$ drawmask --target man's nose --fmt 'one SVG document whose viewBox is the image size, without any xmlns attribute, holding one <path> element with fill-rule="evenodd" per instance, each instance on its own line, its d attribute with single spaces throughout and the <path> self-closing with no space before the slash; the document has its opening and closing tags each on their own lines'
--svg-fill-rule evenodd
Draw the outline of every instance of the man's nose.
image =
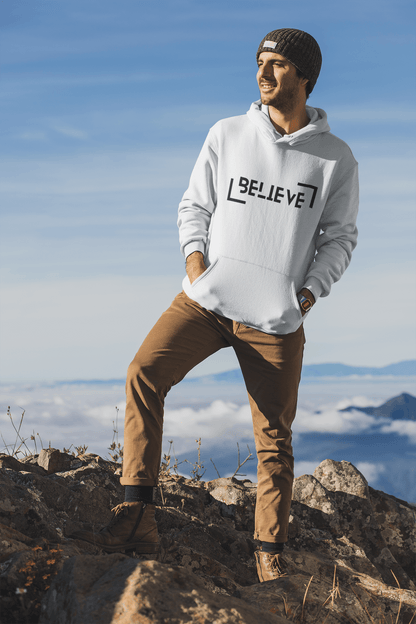
<svg viewBox="0 0 416 624">
<path fill-rule="evenodd" d="M 265 64 L 260 67 L 260 77 L 264 78 L 268 78 L 272 76 L 271 67 L 267 64 Z"/>
</svg>

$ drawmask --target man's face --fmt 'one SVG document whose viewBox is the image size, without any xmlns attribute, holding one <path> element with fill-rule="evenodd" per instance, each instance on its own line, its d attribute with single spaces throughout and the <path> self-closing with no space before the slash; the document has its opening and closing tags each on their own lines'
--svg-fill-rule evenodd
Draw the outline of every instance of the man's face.
<svg viewBox="0 0 416 624">
<path fill-rule="evenodd" d="M 266 105 L 272 106 L 284 113 L 288 113 L 292 111 L 299 101 L 302 96 L 307 79 L 297 77 L 296 68 L 287 59 L 279 54 L 271 52 L 262 52 L 258 58 L 258 65 L 257 80 L 260 90 L 261 102 Z"/>
</svg>

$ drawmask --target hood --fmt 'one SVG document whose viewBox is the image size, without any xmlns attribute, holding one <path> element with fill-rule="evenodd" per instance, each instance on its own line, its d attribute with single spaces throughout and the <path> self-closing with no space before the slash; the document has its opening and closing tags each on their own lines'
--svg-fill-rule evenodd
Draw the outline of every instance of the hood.
<svg viewBox="0 0 416 624">
<path fill-rule="evenodd" d="M 258 129 L 267 140 L 274 143 L 280 142 L 292 145 L 306 142 L 316 135 L 331 131 L 327 119 L 327 115 L 323 109 L 306 106 L 306 111 L 310 119 L 309 124 L 303 128 L 289 135 L 281 135 L 274 127 L 270 119 L 268 111 L 268 106 L 262 105 L 260 99 L 252 104 L 247 114 L 248 118 Z"/>
</svg>

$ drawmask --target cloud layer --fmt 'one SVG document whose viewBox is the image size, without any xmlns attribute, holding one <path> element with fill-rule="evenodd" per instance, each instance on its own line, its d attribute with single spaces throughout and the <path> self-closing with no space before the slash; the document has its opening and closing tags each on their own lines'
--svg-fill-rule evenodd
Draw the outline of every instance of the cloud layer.
<svg viewBox="0 0 416 624">
<path fill-rule="evenodd" d="M 383 484 L 399 497 L 407 497 L 389 480 L 395 470 L 389 463 L 397 452 L 402 460 L 410 453 L 405 474 L 410 474 L 412 464 L 411 456 L 416 457 L 416 423 L 412 421 L 388 421 L 364 414 L 358 411 L 344 412 L 339 410 L 350 405 L 379 405 L 388 397 L 360 394 L 346 398 L 346 390 L 354 384 L 349 382 L 335 386 L 329 381 L 313 385 L 309 383 L 303 391 L 309 398 L 309 403 L 301 399 L 294 425 L 295 475 L 311 474 L 320 462 L 329 457 L 352 461 L 373 486 Z M 21 433 L 30 449 L 34 451 L 34 441 L 29 438 L 34 435 L 38 447 L 51 445 L 60 448 L 88 444 L 89 451 L 108 457 L 110 443 L 115 437 L 123 445 L 123 424 L 125 404 L 123 383 L 113 384 L 75 384 L 71 385 L 41 384 L 29 386 L 0 386 L 0 432 L 10 453 L 16 441 L 16 435 L 7 412 L 7 405 L 11 406 L 13 421 L 17 427 L 24 410 Z M 237 442 L 240 448 L 241 461 L 248 455 L 247 443 L 255 458 L 245 464 L 243 471 L 252 481 L 256 480 L 256 463 L 250 410 L 248 404 L 227 400 L 226 395 L 232 393 L 228 386 L 204 389 L 204 384 L 195 383 L 179 385 L 176 399 L 168 404 L 165 414 L 163 451 L 167 452 L 172 439 L 177 458 L 192 461 L 196 459 L 196 440 L 202 438 L 202 457 L 210 479 L 216 477 L 210 458 L 212 457 L 222 476 L 230 476 L 237 466 Z M 223 398 L 203 402 L 203 396 L 212 398 L 213 394 Z M 182 406 L 179 393 L 181 385 L 183 389 Z M 185 473 L 189 465 L 180 464 Z M 184 398 L 191 388 L 193 394 Z M 370 382 L 366 382 L 369 390 L 373 387 Z M 406 479 L 396 479 L 398 485 Z"/>
</svg>

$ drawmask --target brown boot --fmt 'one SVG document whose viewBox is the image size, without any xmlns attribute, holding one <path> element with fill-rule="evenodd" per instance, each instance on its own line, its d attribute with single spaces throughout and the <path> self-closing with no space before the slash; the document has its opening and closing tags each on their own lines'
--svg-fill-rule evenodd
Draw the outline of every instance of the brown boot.
<svg viewBox="0 0 416 624">
<path fill-rule="evenodd" d="M 254 552 L 256 561 L 258 577 L 261 582 L 277 579 L 287 574 L 287 565 L 282 555 L 283 554 L 272 554 L 259 550 Z"/>
<path fill-rule="evenodd" d="M 113 517 L 108 525 L 96 533 L 83 530 L 74 533 L 69 537 L 83 540 L 102 548 L 108 552 L 118 552 L 124 550 L 135 550 L 140 554 L 158 553 L 159 545 L 157 527 L 155 519 L 155 505 L 141 502 L 125 502 L 112 509 Z"/>
</svg>

